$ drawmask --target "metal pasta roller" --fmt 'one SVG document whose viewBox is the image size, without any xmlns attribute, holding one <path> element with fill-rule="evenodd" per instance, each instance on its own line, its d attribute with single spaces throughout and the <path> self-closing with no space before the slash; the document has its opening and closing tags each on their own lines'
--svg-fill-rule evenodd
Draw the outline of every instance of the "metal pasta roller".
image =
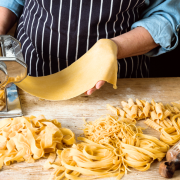
<svg viewBox="0 0 180 180">
<path fill-rule="evenodd" d="M 20 101 L 18 94 L 17 86 L 13 83 L 17 83 L 22 81 L 27 75 L 27 66 L 24 60 L 21 49 L 20 42 L 11 36 L 7 35 L 1 35 L 0 38 L 0 118 L 3 117 L 11 117 L 22 116 L 22 113 Z M 2 93 L 4 90 L 4 101 L 3 98 Z M 4 107 L 3 105 L 4 102 Z"/>
</svg>

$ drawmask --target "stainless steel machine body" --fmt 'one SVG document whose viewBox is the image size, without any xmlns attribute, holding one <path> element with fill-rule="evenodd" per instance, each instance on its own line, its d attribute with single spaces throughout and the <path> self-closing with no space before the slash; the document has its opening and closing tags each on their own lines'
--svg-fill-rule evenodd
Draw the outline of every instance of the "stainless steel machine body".
<svg viewBox="0 0 180 180">
<path fill-rule="evenodd" d="M 3 35 L 1 36 L 0 37 L 0 89 L 4 89 L 5 90 L 6 100 L 5 98 L 6 103 L 6 107 L 1 111 L 0 112 L 0 117 L 9 117 L 22 116 L 22 112 L 17 88 L 15 84 L 13 83 L 17 83 L 23 80 L 27 75 L 27 66 L 24 60 L 21 49 L 20 42 L 11 36 L 7 35 Z"/>
</svg>

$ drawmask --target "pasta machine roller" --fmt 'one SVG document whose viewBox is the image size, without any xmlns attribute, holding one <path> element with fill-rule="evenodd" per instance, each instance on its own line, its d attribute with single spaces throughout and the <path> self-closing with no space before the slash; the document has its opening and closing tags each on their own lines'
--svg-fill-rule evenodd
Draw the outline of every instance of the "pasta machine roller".
<svg viewBox="0 0 180 180">
<path fill-rule="evenodd" d="M 0 111 L 0 117 L 11 117 L 22 116 L 22 112 L 19 98 L 18 94 L 18 90 L 15 84 L 13 83 L 17 83 L 22 81 L 27 75 L 27 66 L 24 60 L 21 49 L 20 42 L 13 37 L 9 35 L 0 35 L 0 90 L 4 90 L 5 94 L 5 105 L 4 109 Z"/>
</svg>

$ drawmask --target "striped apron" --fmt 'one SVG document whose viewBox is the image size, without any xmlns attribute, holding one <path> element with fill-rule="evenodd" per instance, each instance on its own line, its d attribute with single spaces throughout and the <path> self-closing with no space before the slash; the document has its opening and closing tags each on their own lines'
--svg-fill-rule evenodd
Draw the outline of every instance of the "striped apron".
<svg viewBox="0 0 180 180">
<path fill-rule="evenodd" d="M 138 21 L 139 17 L 144 6 L 144 0 L 25 0 L 25 4 L 23 12 L 20 18 L 17 30 L 17 39 L 21 42 L 23 55 L 28 67 L 28 75 L 33 76 L 43 76 L 55 73 L 69 66 L 84 54 L 101 38 L 112 38 L 121 34 L 128 32 L 134 22 Z M 143 55 L 131 57 L 118 60 L 118 78 L 124 78 L 149 77 L 149 67 L 150 65 L 149 58 Z"/>
</svg>

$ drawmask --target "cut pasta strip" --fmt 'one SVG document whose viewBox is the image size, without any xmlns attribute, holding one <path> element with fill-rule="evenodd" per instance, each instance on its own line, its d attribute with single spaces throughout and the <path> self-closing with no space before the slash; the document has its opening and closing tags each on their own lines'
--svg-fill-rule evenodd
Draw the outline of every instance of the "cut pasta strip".
<svg viewBox="0 0 180 180">
<path fill-rule="evenodd" d="M 156 120 L 159 119 L 158 116 L 155 111 L 151 111 L 151 118 L 152 120 Z"/>
<path fill-rule="evenodd" d="M 142 112 L 139 108 L 137 113 L 138 115 L 138 120 L 145 119 L 146 118 L 143 112 Z"/>
<path fill-rule="evenodd" d="M 158 124 L 153 121 L 149 119 L 148 119 L 143 122 L 152 128 L 160 132 L 162 128 L 162 127 L 158 125 Z"/>
<path fill-rule="evenodd" d="M 131 112 L 130 113 L 130 117 L 133 119 L 137 118 L 137 115 L 138 109 L 137 105 L 132 105 Z"/>
<path fill-rule="evenodd" d="M 166 104 L 165 107 L 167 109 L 172 113 L 175 113 L 175 111 L 173 107 L 168 104 Z"/>
<path fill-rule="evenodd" d="M 118 109 L 117 109 L 109 104 L 107 104 L 107 109 L 111 111 L 111 112 L 117 116 L 119 115 Z"/>
<path fill-rule="evenodd" d="M 121 101 L 121 103 L 124 109 L 125 108 L 129 108 L 129 106 L 127 102 L 123 101 Z"/>
<path fill-rule="evenodd" d="M 120 112 L 118 113 L 121 117 L 125 118 L 123 117 L 126 117 L 126 114 L 121 108 L 117 107 L 115 108 Z"/>
<path fill-rule="evenodd" d="M 172 123 L 176 129 L 177 132 L 180 136 L 180 128 L 176 120 L 179 116 L 180 118 L 180 114 L 176 114 L 178 115 L 173 116 L 172 121 Z"/>
<path fill-rule="evenodd" d="M 171 103 L 174 107 L 178 108 L 179 111 L 180 109 L 180 104 L 179 103 L 171 102 Z"/>
<path fill-rule="evenodd" d="M 133 100 L 134 99 L 130 98 L 128 100 L 128 107 L 130 108 L 134 105 L 135 105 Z"/>
<path fill-rule="evenodd" d="M 166 128 L 168 127 L 164 124 L 164 121 L 160 121 L 160 123 L 161 127 Z"/>
<path fill-rule="evenodd" d="M 60 131 L 61 131 L 63 135 L 62 142 L 63 142 L 68 145 L 71 145 L 75 143 L 75 136 L 73 132 L 69 129 L 65 128 L 61 128 Z"/>
<path fill-rule="evenodd" d="M 173 125 L 171 120 L 166 118 L 166 120 L 168 123 L 168 125 L 169 123 L 172 128 Z"/>
<path fill-rule="evenodd" d="M 155 109 L 156 103 L 154 100 L 155 99 L 152 99 L 151 103 L 154 107 Z"/>
<path fill-rule="evenodd" d="M 163 129 L 162 129 L 160 137 L 160 141 L 161 140 L 167 144 L 171 145 L 172 147 L 178 140 L 179 142 L 180 138 L 179 134 L 174 135 L 170 134 L 169 134 L 167 130 L 170 130 L 167 128 L 168 129 L 165 128 Z"/>
<path fill-rule="evenodd" d="M 166 109 L 163 114 L 165 115 L 163 117 L 164 119 L 170 116 L 171 114 L 171 112 L 170 111 Z"/>
<path fill-rule="evenodd" d="M 175 113 L 179 113 L 180 112 L 178 108 L 175 106 L 174 105 L 174 109 Z"/>
<path fill-rule="evenodd" d="M 144 100 L 140 100 L 140 101 L 143 105 L 144 108 L 145 106 L 146 101 Z"/>
<path fill-rule="evenodd" d="M 143 109 L 143 114 L 144 112 L 145 117 L 149 117 L 150 108 L 150 104 L 146 101 L 145 106 Z"/>
<path fill-rule="evenodd" d="M 136 100 L 136 104 L 137 104 L 139 109 L 142 111 L 143 111 L 143 105 L 137 98 Z"/>
<path fill-rule="evenodd" d="M 158 118 L 158 119 L 162 119 L 163 115 L 163 113 L 162 108 L 160 104 L 156 103 L 155 108 Z"/>
<path fill-rule="evenodd" d="M 164 123 L 166 127 L 171 128 L 172 126 L 173 125 L 168 123 L 170 122 L 168 120 L 170 119 L 166 119 L 162 122 Z"/>
</svg>

